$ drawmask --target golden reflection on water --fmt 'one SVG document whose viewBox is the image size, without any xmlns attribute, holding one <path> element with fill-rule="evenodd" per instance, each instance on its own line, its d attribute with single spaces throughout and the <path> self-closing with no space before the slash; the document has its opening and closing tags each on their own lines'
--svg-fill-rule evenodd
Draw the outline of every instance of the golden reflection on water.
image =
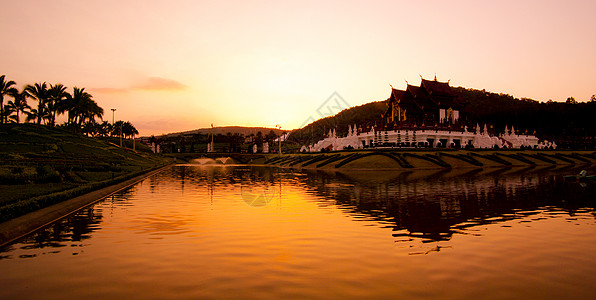
<svg viewBox="0 0 596 300">
<path fill-rule="evenodd" d="M 594 208 L 595 185 L 582 186 L 563 181 L 561 176 L 577 170 L 530 169 L 399 172 L 360 172 L 342 173 L 281 170 L 241 166 L 234 167 L 189 165 L 173 167 L 72 216 L 32 235 L 0 251 L 0 298 L 7 299 L 29 294 L 32 298 L 87 298 L 460 298 L 526 298 L 567 297 L 590 298 L 596 294 L 592 286 L 596 268 L 596 218 Z"/>
</svg>

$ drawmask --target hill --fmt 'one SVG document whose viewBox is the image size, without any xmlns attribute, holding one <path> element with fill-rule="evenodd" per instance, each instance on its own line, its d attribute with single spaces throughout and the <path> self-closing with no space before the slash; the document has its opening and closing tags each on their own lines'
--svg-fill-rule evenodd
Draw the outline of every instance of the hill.
<svg viewBox="0 0 596 300">
<path fill-rule="evenodd" d="M 0 196 L 0 221 L 5 220 L 114 183 L 122 181 L 166 163 L 164 159 L 151 153 L 148 147 L 137 143 L 135 151 L 117 146 L 119 140 L 115 138 L 91 138 L 71 133 L 62 129 L 32 124 L 5 124 L 0 127 Z M 132 143 L 129 139 L 124 145 L 132 148 Z"/>
<path fill-rule="evenodd" d="M 471 122 L 486 123 L 492 124 L 497 128 L 514 125 L 516 129 L 522 132 L 535 133 L 537 137 L 554 141 L 563 148 L 585 148 L 594 149 L 596 145 L 596 124 L 592 119 L 596 112 L 596 100 L 585 103 L 576 102 L 573 98 L 569 98 L 567 102 L 556 102 L 552 101 L 542 102 L 526 98 L 519 99 L 507 94 L 500 94 L 479 90 L 456 87 L 455 89 L 467 103 L 464 116 Z"/>
<path fill-rule="evenodd" d="M 533 134 L 540 138 L 554 141 L 562 148 L 596 149 L 596 124 L 592 119 L 596 112 L 596 100 L 585 103 L 578 103 L 571 99 L 565 103 L 550 101 L 545 103 L 525 98 L 519 99 L 507 94 L 501 94 L 474 89 L 459 87 L 454 87 L 466 104 L 464 111 L 461 116 L 467 123 L 471 125 L 487 123 L 492 124 L 498 129 L 502 130 L 507 126 L 514 126 L 519 132 Z M 385 111 L 387 107 L 386 100 L 373 102 L 343 110 L 334 116 L 323 118 L 291 133 L 290 141 L 299 144 L 308 144 L 320 140 L 328 133 L 329 129 L 335 128 L 339 136 L 347 134 L 348 125 L 359 124 L 375 124 L 381 121 L 381 116 Z"/>
<path fill-rule="evenodd" d="M 387 107 L 386 101 L 375 101 L 365 104 L 345 109 L 333 116 L 322 118 L 318 120 L 292 132 L 289 137 L 288 141 L 300 144 L 311 144 L 325 137 L 328 133 L 330 129 L 335 129 L 338 136 L 346 135 L 348 131 L 348 125 L 352 125 L 374 124 L 380 120 Z"/>
</svg>

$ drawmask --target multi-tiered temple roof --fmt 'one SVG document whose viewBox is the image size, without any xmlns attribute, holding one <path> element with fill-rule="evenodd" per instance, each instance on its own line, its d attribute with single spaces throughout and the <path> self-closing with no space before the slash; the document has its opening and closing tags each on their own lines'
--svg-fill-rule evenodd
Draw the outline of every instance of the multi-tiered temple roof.
<svg viewBox="0 0 596 300">
<path fill-rule="evenodd" d="M 408 84 L 406 90 L 400 90 L 392 88 L 391 94 L 388 100 L 388 105 L 387 110 L 384 115 L 384 121 L 389 124 L 396 124 L 400 122 L 436 124 L 447 122 L 455 123 L 459 118 L 459 113 L 464 108 L 464 103 L 456 92 L 451 89 L 448 82 L 438 82 L 435 77 L 434 81 L 422 79 L 420 86 L 415 86 Z"/>
</svg>

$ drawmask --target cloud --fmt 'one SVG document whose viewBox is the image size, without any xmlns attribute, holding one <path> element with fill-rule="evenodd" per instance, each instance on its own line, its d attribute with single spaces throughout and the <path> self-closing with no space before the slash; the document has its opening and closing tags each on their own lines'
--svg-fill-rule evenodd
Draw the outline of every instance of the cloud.
<svg viewBox="0 0 596 300">
<path fill-rule="evenodd" d="M 123 93 L 130 92 L 138 90 L 153 91 L 179 91 L 187 89 L 188 87 L 182 83 L 174 80 L 160 77 L 148 77 L 141 82 L 132 86 L 123 88 L 102 87 L 89 89 L 94 92 L 101 93 Z"/>
<path fill-rule="evenodd" d="M 134 88 L 138 89 L 147 90 L 183 90 L 187 88 L 187 86 L 177 81 L 170 79 L 158 77 L 148 77 L 146 81 L 134 87 Z"/>
</svg>

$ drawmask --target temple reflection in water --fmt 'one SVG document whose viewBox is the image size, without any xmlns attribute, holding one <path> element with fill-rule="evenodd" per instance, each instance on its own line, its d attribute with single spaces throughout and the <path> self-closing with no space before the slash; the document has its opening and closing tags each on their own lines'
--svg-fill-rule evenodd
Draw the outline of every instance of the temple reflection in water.
<svg viewBox="0 0 596 300">
<path fill-rule="evenodd" d="M 594 185 L 583 186 L 577 183 L 564 182 L 560 170 L 540 169 L 515 169 L 395 172 L 355 172 L 341 173 L 317 171 L 295 171 L 280 169 L 256 167 L 186 167 L 172 167 L 171 174 L 153 176 L 147 180 L 151 193 L 158 193 L 160 185 L 174 183 L 182 193 L 207 188 L 208 201 L 213 202 L 213 196 L 225 190 L 240 189 L 241 193 L 256 187 L 272 191 L 271 196 L 283 199 L 285 187 L 298 187 L 316 196 L 316 204 L 321 207 L 333 206 L 360 221 L 373 222 L 393 229 L 395 238 L 420 238 L 423 242 L 449 240 L 453 234 L 461 233 L 475 226 L 527 217 L 540 211 L 549 211 L 573 215 L 575 211 L 594 206 L 592 197 L 596 192 Z M 31 248 L 58 247 L 65 241 L 81 243 L 92 235 L 109 207 L 126 205 L 137 187 L 133 186 L 104 200 L 111 205 L 104 205 L 100 209 L 89 207 L 26 238 L 23 242 Z M 577 172 L 570 168 L 562 173 Z M 268 199 L 263 205 L 270 204 Z"/>
<path fill-rule="evenodd" d="M 375 171 L 342 173 L 243 166 L 207 166 L 187 165 L 172 167 L 1 249 L 0 254 L 0 280 L 10 289 L 0 289 L 0 299 L 15 299 L 25 294 L 44 299 L 62 299 L 66 290 L 72 298 L 96 299 L 119 298 L 217 298 L 320 298 L 419 298 L 471 299 L 557 298 L 594 299 L 592 285 L 596 259 L 592 254 L 595 232 L 594 183 L 564 182 L 563 175 L 578 173 L 578 168 L 478 169 L 443 171 L 385 172 Z"/>
<path fill-rule="evenodd" d="M 595 186 L 583 186 L 573 183 L 564 182 L 561 177 L 539 170 L 509 169 L 490 172 L 482 172 L 478 170 L 466 173 L 448 172 L 437 172 L 433 174 L 409 173 L 368 173 L 338 174 L 334 176 L 324 173 L 313 173 L 307 178 L 308 185 L 314 187 L 320 195 L 349 212 L 366 216 L 366 220 L 376 220 L 394 228 L 397 232 L 394 236 L 420 237 L 430 240 L 445 240 L 463 229 L 474 226 L 526 217 L 539 209 L 563 211 L 571 215 L 578 209 L 590 205 Z"/>
</svg>

